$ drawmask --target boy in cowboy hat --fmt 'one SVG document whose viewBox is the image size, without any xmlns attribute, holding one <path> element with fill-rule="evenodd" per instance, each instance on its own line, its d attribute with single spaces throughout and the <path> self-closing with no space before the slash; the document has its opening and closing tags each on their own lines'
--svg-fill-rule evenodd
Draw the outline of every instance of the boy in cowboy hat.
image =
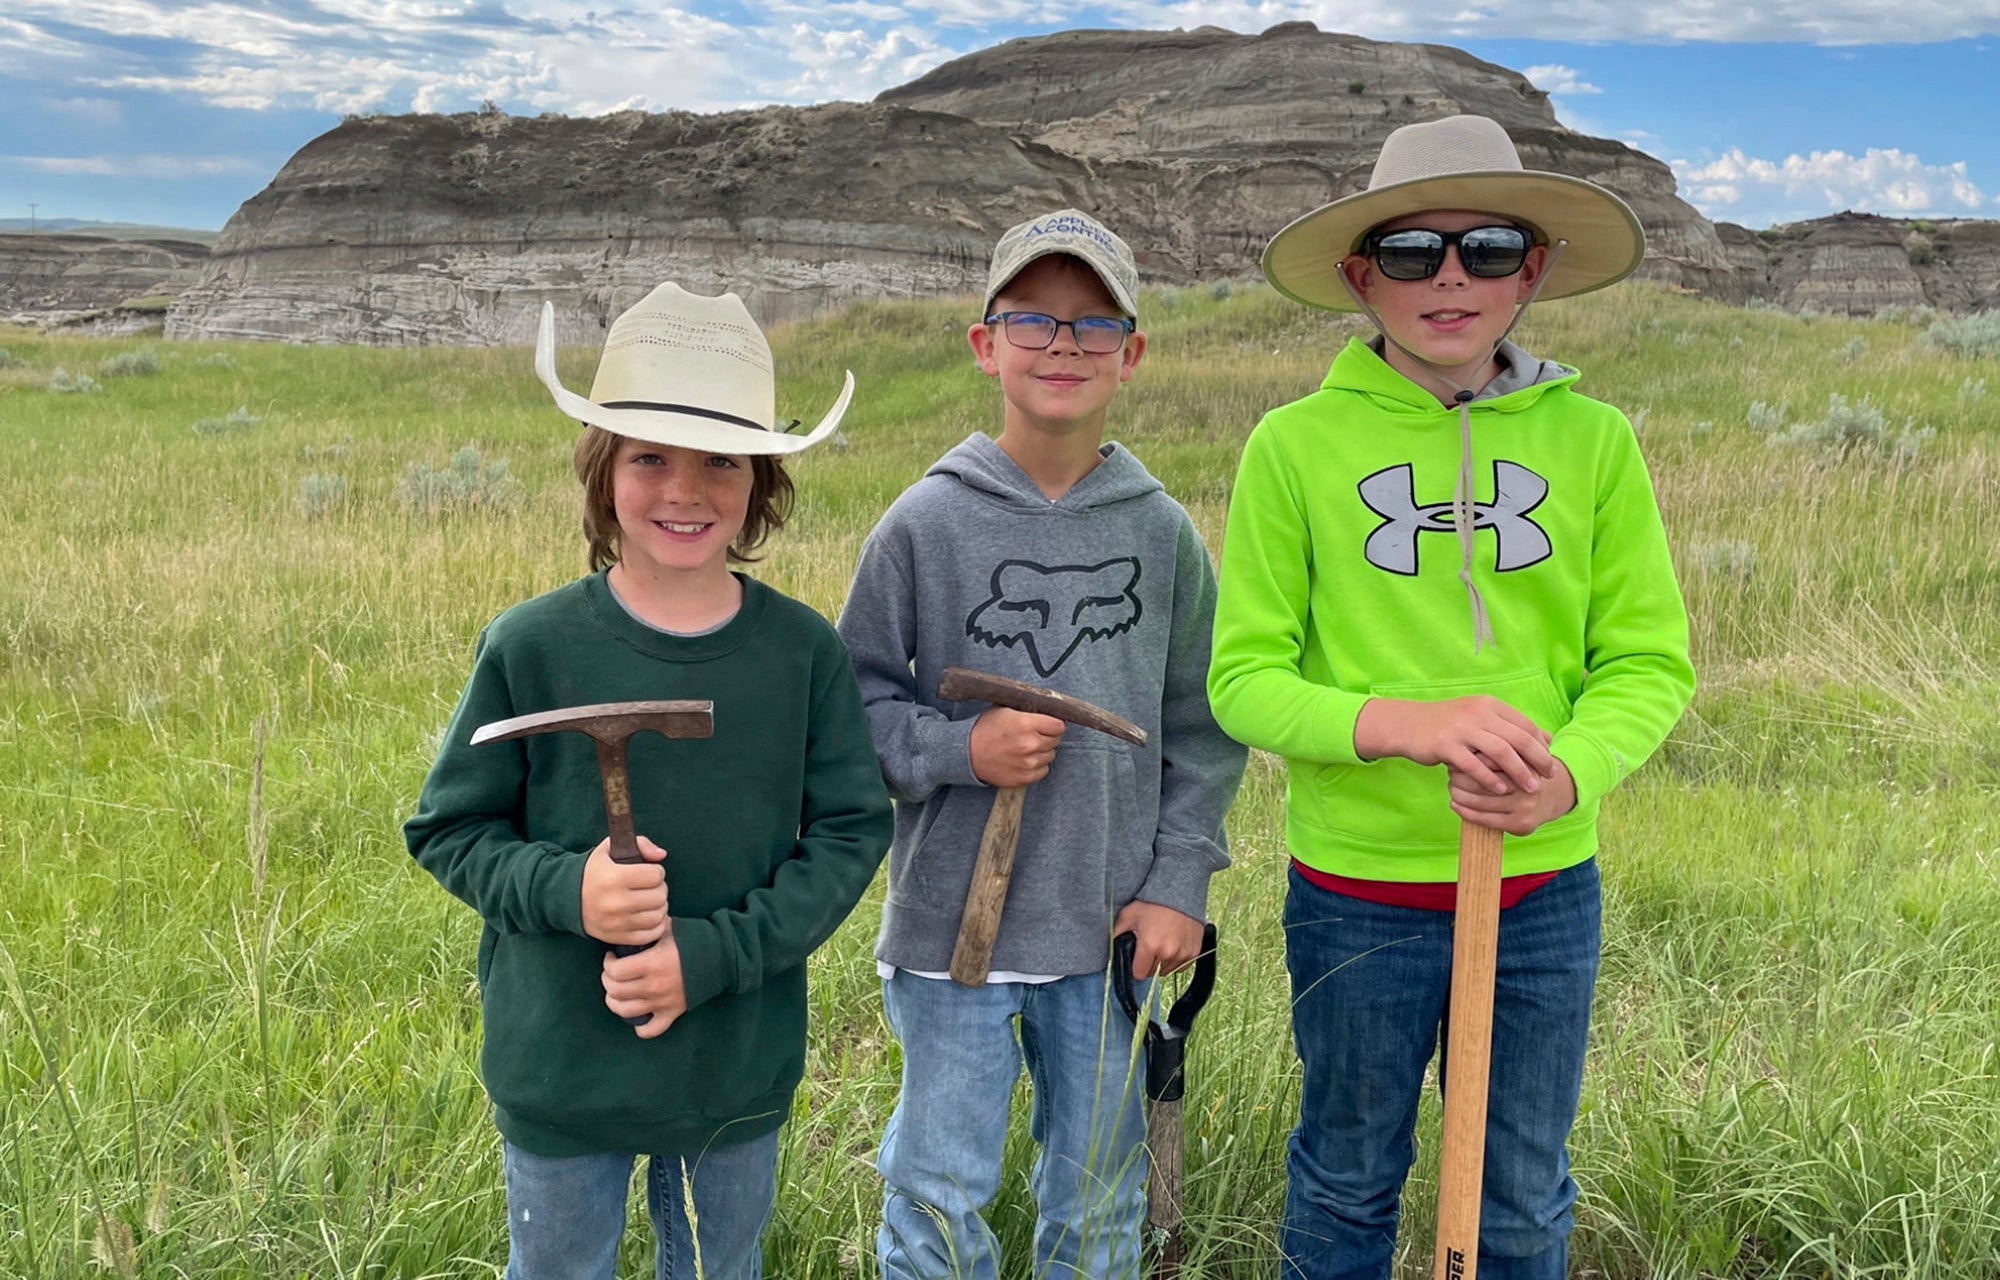
<svg viewBox="0 0 2000 1280">
<path fill-rule="evenodd" d="M 1013 1088 L 1025 1062 L 1034 1092 L 1036 1226 L 1033 1265 L 1006 1272 L 1077 1280 L 1136 1275 L 1144 1210 L 1143 1091 L 1129 1073 L 1135 1032 L 1106 985 L 1114 934 L 1135 934 L 1134 977 L 1180 968 L 1199 953 L 1209 877 L 1227 863 L 1222 823 L 1248 754 L 1217 729 L 1203 695 L 1215 585 L 1208 556 L 1186 513 L 1126 448 L 1102 442 L 1111 399 L 1140 363 L 1146 340 L 1136 328 L 1137 267 L 1127 244 L 1086 214 L 1066 209 L 1017 224 L 995 245 L 983 308 L 967 335 L 978 368 L 998 381 L 1005 415 L 998 440 L 973 433 L 892 504 L 864 546 L 840 627 L 855 660 L 882 769 L 899 804 L 877 960 L 888 1018 L 903 1048 L 902 1091 L 879 1152 L 886 1199 L 876 1250 L 885 1280 L 992 1279 L 1000 1269 L 996 1238 L 980 1215 L 998 1191 Z M 946 975 L 995 787 L 1027 786 L 1013 874 L 985 984 L 962 987 Z M 941 670 L 959 664 L 1074 695 L 1136 722 L 1149 737 L 1142 749 L 1040 715 L 937 698 Z"/>
<path fill-rule="evenodd" d="M 535 367 L 563 412 L 587 424 L 575 446 L 591 574 L 500 614 L 480 636 L 472 673 L 405 834 L 414 858 L 485 920 L 477 962 L 485 1024 L 481 1068 L 503 1139 L 512 1280 L 610 1280 L 626 1215 L 626 1188 L 638 1153 L 651 1157 L 646 1189 L 663 1274 L 743 1280 L 761 1275 L 761 1235 L 774 1201 L 777 1136 L 804 1068 L 807 956 L 835 929 L 867 886 L 888 842 L 891 818 L 851 668 L 834 630 L 810 608 L 734 571 L 786 519 L 794 489 L 779 460 L 830 435 L 847 407 L 853 381 L 810 435 L 789 435 L 775 422 L 771 350 L 737 296 L 698 296 L 664 283 L 612 324 L 589 399 L 568 392 L 554 373 L 553 308 L 543 311 Z M 713 737 L 681 743 L 642 733 L 630 743 L 630 791 L 645 864 L 612 862 L 594 742 L 581 732 L 470 746 L 472 730 L 490 721 L 583 704 L 656 699 L 712 700 Z M 610 945 L 647 949 L 616 959 Z"/>
<path fill-rule="evenodd" d="M 1304 1071 L 1300 1121 L 1291 1138 L 1281 1248 L 1287 1278 L 1388 1277 L 1423 1073 L 1444 1032 L 1460 820 L 1506 831 L 1479 1268 L 1481 1279 L 1564 1276 L 1575 1192 L 1565 1149 L 1578 1104 L 1600 934 L 1596 815 L 1602 797 L 1657 748 L 1693 693 L 1687 624 L 1654 495 L 1631 427 L 1619 411 L 1575 392 L 1576 373 L 1505 340 L 1528 303 L 1607 287 L 1641 262 L 1640 224 L 1612 192 L 1560 174 L 1525 171 L 1502 127 L 1484 117 L 1460 116 L 1396 130 L 1386 141 L 1367 190 L 1302 216 L 1269 243 L 1262 267 L 1277 290 L 1309 306 L 1366 313 L 1380 336 L 1349 341 L 1316 393 L 1268 413 L 1247 441 L 1229 511 L 1209 691 L 1218 720 L 1239 741 L 1286 757 L 1289 885 L 1284 915 L 1295 1040 Z"/>
</svg>

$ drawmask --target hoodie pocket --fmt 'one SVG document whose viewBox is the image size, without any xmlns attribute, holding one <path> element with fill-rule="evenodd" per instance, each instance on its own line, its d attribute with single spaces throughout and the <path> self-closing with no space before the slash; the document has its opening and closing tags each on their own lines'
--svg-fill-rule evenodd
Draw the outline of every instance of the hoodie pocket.
<svg viewBox="0 0 2000 1280">
<path fill-rule="evenodd" d="M 1552 734 L 1570 722 L 1572 706 L 1544 668 L 1534 668 L 1502 675 L 1479 675 L 1432 681 L 1394 682 L 1372 685 L 1370 693 L 1377 697 L 1423 701 L 1440 701 L 1469 696 L 1485 695 L 1494 697 L 1526 715 L 1540 728 Z"/>
<path fill-rule="evenodd" d="M 1296 781 L 1311 803 L 1311 824 L 1365 846 L 1387 849 L 1450 846 L 1457 841 L 1458 819 L 1449 806 L 1446 772 L 1441 766 L 1425 766 L 1403 758 L 1390 758 L 1367 764 L 1322 766 Z M 1492 696 L 1526 715 L 1540 728 L 1552 734 L 1571 720 L 1571 704 L 1545 670 L 1539 668 L 1497 675 L 1468 676 L 1442 680 L 1387 682 L 1370 686 L 1372 696 L 1417 701 L 1440 701 L 1475 695 Z"/>
<path fill-rule="evenodd" d="M 1050 776 L 1029 791 L 1024 809 L 1021 838 L 1006 906 L 1006 916 L 1019 919 L 1078 917 L 1108 920 L 1115 908 L 1135 895 L 1151 864 L 1152 841 L 1157 828 L 1157 789 L 1151 797 L 1141 794 L 1131 746 L 1074 727 L 1066 734 Z"/>
</svg>

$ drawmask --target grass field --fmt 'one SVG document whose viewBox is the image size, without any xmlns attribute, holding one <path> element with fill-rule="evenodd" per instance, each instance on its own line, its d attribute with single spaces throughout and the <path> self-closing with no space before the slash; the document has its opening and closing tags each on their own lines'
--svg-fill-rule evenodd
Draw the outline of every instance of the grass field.
<svg viewBox="0 0 2000 1280">
<path fill-rule="evenodd" d="M 410 862 L 399 836 L 485 620 L 581 570 L 568 426 L 532 376 L 526 351 L 325 349 L 95 341 L 0 332 L 0 594 L 0 1276 L 323 1277 L 495 1275 L 506 1251 L 497 1143 L 476 1077 L 475 919 Z M 1667 747 L 1605 809 L 1606 950 L 1591 1068 L 1576 1138 L 1577 1267 L 1612 1276 L 1989 1277 L 2000 1273 L 2000 733 L 2000 361 L 1961 360 L 1924 344 L 1915 325 L 1803 319 L 1631 287 L 1538 309 L 1523 341 L 1584 368 L 1583 387 L 1639 421 L 1691 608 L 1702 691 Z M 1281 943 L 1281 769 L 1256 758 L 1232 821 L 1236 867 L 1217 881 L 1212 911 L 1224 928 L 1221 982 L 1189 1060 L 1191 1276 L 1268 1277 L 1295 1094 Z M 997 428 L 998 397 L 963 354 L 961 307 L 874 305 L 777 334 L 781 412 L 814 418 L 850 366 L 860 384 L 843 436 L 799 463 L 800 512 L 759 574 L 831 615 L 871 520 L 928 461 L 972 430 Z M 1348 327 L 1243 287 L 1147 295 L 1152 351 L 1113 421 L 1217 546 L 1238 447 L 1262 410 L 1312 388 Z M 879 1190 L 870 1164 L 899 1070 L 868 957 L 877 903 L 871 898 L 814 961 L 814 1050 L 784 1152 L 768 1273 L 789 1278 L 868 1274 Z M 1021 1125 L 994 1223 L 1017 1260 L 1032 1226 Z M 1405 1216 L 1407 1274 L 1426 1269 L 1433 1173 L 1420 1164 Z M 594 351 L 563 356 L 569 385 L 587 385 Z M 636 1275 L 651 1234 L 636 1217 L 625 1260 Z M 498 500 L 452 507 L 459 489 Z"/>
</svg>

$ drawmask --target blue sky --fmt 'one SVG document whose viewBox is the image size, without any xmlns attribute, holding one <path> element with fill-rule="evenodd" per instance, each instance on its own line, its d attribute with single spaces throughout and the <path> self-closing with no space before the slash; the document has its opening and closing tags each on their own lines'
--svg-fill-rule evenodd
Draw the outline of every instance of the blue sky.
<svg viewBox="0 0 2000 1280">
<path fill-rule="evenodd" d="M 1209 23 L 1248 33 L 1295 18 L 1374 38 L 1449 43 L 1521 71 L 1551 93 L 1560 120 L 1585 132 L 1620 138 L 1674 166 L 1682 194 L 1711 216 L 1757 226 L 1852 208 L 1900 215 L 2000 217 L 2000 94 L 1991 62 L 2000 49 L 2000 0 L 1711 0 L 1648 6 L 1564 0 L 1100 0 L 1061 11 L 1023 0 L 697 0 L 686 7 L 618 8 L 613 0 L 0 0 L 0 218 L 81 217 L 216 229 L 301 146 L 350 111 L 466 110 L 489 98 L 511 111 L 591 114 L 620 108 L 717 110 L 764 103 L 864 99 L 959 54 L 1019 36 L 1077 27 L 1169 28 Z M 1509 38 L 1525 31 L 1562 32 L 1562 41 Z"/>
</svg>

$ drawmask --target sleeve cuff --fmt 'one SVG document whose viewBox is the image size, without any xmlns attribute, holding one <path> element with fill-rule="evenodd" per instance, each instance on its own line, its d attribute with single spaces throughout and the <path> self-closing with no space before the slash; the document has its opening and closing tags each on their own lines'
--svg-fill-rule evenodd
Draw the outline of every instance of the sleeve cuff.
<svg viewBox="0 0 2000 1280">
<path fill-rule="evenodd" d="M 1320 757 L 1325 763 L 1354 764 L 1373 763 L 1360 758 L 1355 740 L 1356 726 L 1362 709 L 1372 696 L 1329 687 L 1322 696 L 1316 716 L 1319 726 L 1316 737 L 1325 744 L 1325 753 Z"/>
<path fill-rule="evenodd" d="M 926 793 L 944 786 L 982 786 L 973 771 L 969 748 L 976 717 L 962 720 L 931 719 L 920 726 L 922 759 L 928 785 Z"/>
<path fill-rule="evenodd" d="M 676 917 L 672 920 L 674 939 L 678 952 L 687 1007 L 692 1009 L 731 989 L 734 985 L 735 975 L 723 948 L 718 927 L 708 919 L 696 917 Z"/>
<path fill-rule="evenodd" d="M 1623 774 L 1614 755 L 1580 733 L 1558 732 L 1551 744 L 1550 753 L 1561 761 L 1569 771 L 1576 791 L 1576 804 L 1579 809 L 1597 802 L 1622 779 Z"/>
<path fill-rule="evenodd" d="M 1206 906 L 1210 881 L 1213 874 L 1228 864 L 1228 856 L 1212 845 L 1171 844 L 1156 841 L 1152 867 L 1135 895 L 1135 899 L 1171 908 L 1196 920 L 1206 920 Z"/>
<path fill-rule="evenodd" d="M 581 907 L 582 880 L 588 855 L 543 844 L 546 859 L 538 877 L 544 922 L 549 932 L 564 932 L 584 936 Z"/>
</svg>

